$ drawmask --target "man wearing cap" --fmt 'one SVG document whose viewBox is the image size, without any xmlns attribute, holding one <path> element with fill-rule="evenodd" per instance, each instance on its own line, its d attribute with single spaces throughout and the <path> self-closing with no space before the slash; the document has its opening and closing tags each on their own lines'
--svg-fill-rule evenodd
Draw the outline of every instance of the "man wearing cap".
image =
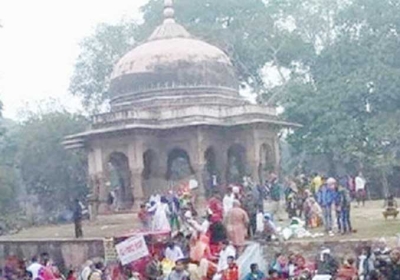
<svg viewBox="0 0 400 280">
<path fill-rule="evenodd" d="M 336 180 L 333 178 L 329 178 L 326 182 L 319 190 L 317 194 L 317 200 L 323 211 L 324 224 L 326 232 L 330 234 L 331 235 L 333 235 L 332 228 L 332 206 L 335 200 L 336 190 L 335 192 Z"/>
<path fill-rule="evenodd" d="M 278 178 L 276 174 L 272 173 L 270 176 L 270 197 L 272 201 L 272 213 L 275 220 L 281 221 L 282 219 L 280 216 L 280 205 L 282 188 L 278 181 Z"/>
<path fill-rule="evenodd" d="M 174 268 L 170 274 L 166 277 L 166 280 L 188 280 L 190 279 L 190 275 L 188 271 L 186 269 L 186 264 L 185 259 L 179 259 L 181 260 L 177 260 Z"/>
</svg>

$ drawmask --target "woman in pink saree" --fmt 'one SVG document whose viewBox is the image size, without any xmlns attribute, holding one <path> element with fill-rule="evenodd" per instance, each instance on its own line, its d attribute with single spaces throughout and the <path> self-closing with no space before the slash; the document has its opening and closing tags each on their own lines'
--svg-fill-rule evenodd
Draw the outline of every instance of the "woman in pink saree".
<svg viewBox="0 0 400 280">
<path fill-rule="evenodd" d="M 227 235 L 229 240 L 234 246 L 239 247 L 243 247 L 245 244 L 245 239 L 247 236 L 247 230 L 249 222 L 249 218 L 247 213 L 240 207 L 240 202 L 236 199 L 233 204 L 233 208 L 229 210 L 227 214 L 225 219 L 225 223 L 227 231 Z"/>
</svg>

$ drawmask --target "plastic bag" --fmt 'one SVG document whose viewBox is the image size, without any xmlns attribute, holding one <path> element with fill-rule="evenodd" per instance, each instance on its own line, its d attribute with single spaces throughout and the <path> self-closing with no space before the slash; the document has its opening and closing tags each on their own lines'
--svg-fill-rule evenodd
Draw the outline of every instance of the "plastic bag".
<svg viewBox="0 0 400 280">
<path fill-rule="evenodd" d="M 291 228 L 286 227 L 286 229 L 285 227 L 282 231 L 282 235 L 284 239 L 284 240 L 288 240 L 293 236 L 293 232 Z"/>
<path fill-rule="evenodd" d="M 262 247 L 259 243 L 253 242 L 247 246 L 245 250 L 240 256 L 237 261 L 237 263 L 239 267 L 239 279 L 244 280 L 247 275 L 250 271 L 250 265 L 254 263 L 258 264 L 259 268 L 262 272 L 266 273 L 268 268 L 263 255 Z"/>
</svg>

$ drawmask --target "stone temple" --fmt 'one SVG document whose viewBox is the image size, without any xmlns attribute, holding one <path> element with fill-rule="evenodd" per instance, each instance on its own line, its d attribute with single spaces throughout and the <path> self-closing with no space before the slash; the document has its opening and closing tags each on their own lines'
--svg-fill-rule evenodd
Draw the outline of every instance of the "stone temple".
<svg viewBox="0 0 400 280">
<path fill-rule="evenodd" d="M 195 179 L 199 182 L 199 192 L 204 194 L 211 180 L 217 178 L 220 184 L 239 183 L 245 175 L 251 176 L 254 181 L 263 181 L 268 172 L 278 171 L 279 156 L 278 133 L 282 127 L 293 125 L 278 119 L 276 108 L 252 104 L 239 94 L 239 82 L 230 58 L 220 49 L 194 37 L 182 26 L 175 21 L 172 0 L 165 0 L 164 22 L 157 27 L 149 38 L 122 57 L 115 66 L 111 78 L 110 90 L 112 95 L 110 102 L 110 112 L 93 116 L 90 128 L 86 132 L 66 137 L 64 144 L 68 149 L 82 148 L 87 150 L 91 192 L 99 213 L 105 212 L 107 204 L 107 198 L 111 190 L 117 189 L 117 194 L 122 208 L 129 209 L 137 202 L 156 192 L 165 192 L 184 180 Z"/>
</svg>

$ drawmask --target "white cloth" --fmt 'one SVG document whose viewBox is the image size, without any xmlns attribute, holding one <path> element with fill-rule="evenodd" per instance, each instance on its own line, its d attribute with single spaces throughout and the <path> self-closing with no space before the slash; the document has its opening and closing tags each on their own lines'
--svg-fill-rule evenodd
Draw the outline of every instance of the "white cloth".
<svg viewBox="0 0 400 280">
<path fill-rule="evenodd" d="M 216 175 L 212 175 L 212 184 L 213 186 L 217 186 L 218 182 L 217 181 L 217 176 Z"/>
<path fill-rule="evenodd" d="M 155 211 L 152 220 L 152 230 L 157 231 L 170 231 L 171 229 L 168 219 L 168 215 L 169 211 L 168 205 L 164 203 L 159 202 L 155 204 L 147 211 L 151 212 Z"/>
<path fill-rule="evenodd" d="M 193 179 L 189 181 L 189 189 L 192 190 L 198 188 L 199 185 L 197 180 Z"/>
<path fill-rule="evenodd" d="M 210 224 L 211 223 L 207 220 L 203 220 L 205 221 L 201 224 L 195 220 L 193 219 L 188 219 L 187 222 L 191 229 L 192 233 L 193 234 L 197 235 L 198 234 L 206 234 L 209 228 Z"/>
<path fill-rule="evenodd" d="M 328 280 L 332 279 L 332 276 L 330 275 L 315 275 L 313 278 L 313 280 Z"/>
<path fill-rule="evenodd" d="M 223 199 L 223 209 L 224 217 L 233 207 L 233 203 L 235 199 L 235 197 L 233 193 L 231 194 L 226 194 Z"/>
<path fill-rule="evenodd" d="M 207 220 L 204 220 L 202 224 L 201 225 L 201 232 L 202 234 L 206 234 L 208 231 L 210 224 L 211 223 Z"/>
<path fill-rule="evenodd" d="M 156 194 L 157 195 L 151 195 L 149 200 L 150 204 L 152 202 L 156 203 L 160 202 L 161 198 L 160 199 L 160 195 Z"/>
<path fill-rule="evenodd" d="M 86 266 L 82 271 L 78 279 L 81 280 L 88 280 L 89 277 L 92 271 L 93 270 L 89 267 L 91 266 Z"/>
<path fill-rule="evenodd" d="M 175 245 L 172 249 L 169 247 L 166 248 L 165 253 L 165 257 L 170 260 L 174 262 L 178 261 L 179 260 L 184 258 L 183 252 L 182 251 L 180 247 Z"/>
<path fill-rule="evenodd" d="M 228 257 L 236 257 L 236 250 L 233 245 L 229 245 L 223 250 L 221 250 L 217 267 L 217 271 L 220 272 L 228 268 L 228 264 L 227 261 Z"/>
<path fill-rule="evenodd" d="M 360 277 L 361 279 L 361 276 L 363 280 L 364 276 L 364 263 L 366 260 L 366 256 L 364 255 L 360 255 L 362 256 L 359 256 L 358 274 Z"/>
<path fill-rule="evenodd" d="M 35 279 L 39 277 L 39 272 L 40 270 L 43 266 L 37 262 L 35 262 L 28 266 L 30 267 L 27 268 L 27 272 L 28 270 L 32 275 L 32 279 Z"/>
<path fill-rule="evenodd" d="M 363 177 L 359 176 L 358 175 L 355 179 L 355 187 L 356 191 L 363 190 L 365 189 L 366 181 Z"/>
<path fill-rule="evenodd" d="M 256 218 L 256 232 L 258 233 L 262 233 L 264 230 L 264 214 L 262 212 L 258 212 L 260 213 L 257 213 Z"/>
</svg>

